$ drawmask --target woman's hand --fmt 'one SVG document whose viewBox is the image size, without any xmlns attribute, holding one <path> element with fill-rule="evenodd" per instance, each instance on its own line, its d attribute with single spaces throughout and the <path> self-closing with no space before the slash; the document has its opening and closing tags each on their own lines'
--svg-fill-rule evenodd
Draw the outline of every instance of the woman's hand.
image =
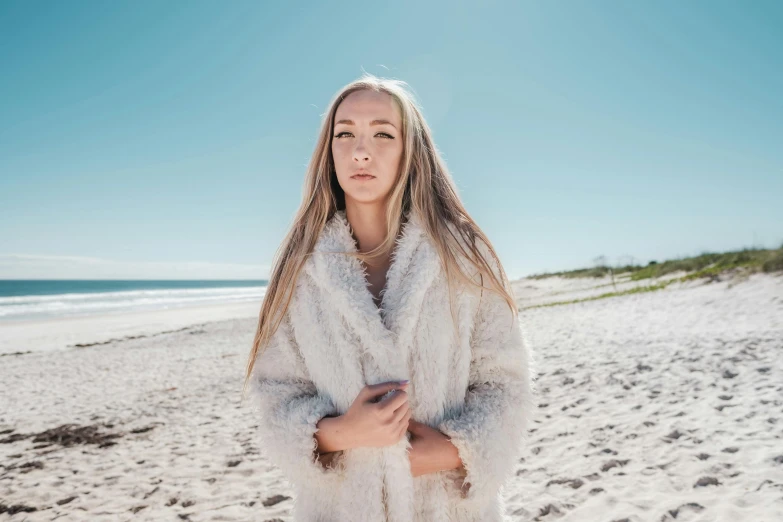
<svg viewBox="0 0 783 522">
<path fill-rule="evenodd" d="M 410 442 L 409 458 L 411 465 L 411 472 L 413 477 L 451 469 L 459 468 L 463 465 L 457 449 L 446 435 L 439 431 L 424 424 L 411 419 L 408 425 L 408 430 L 412 435 Z"/>
<path fill-rule="evenodd" d="M 408 385 L 393 381 L 365 386 L 360 392 L 347 412 L 341 416 L 343 438 L 341 446 L 346 448 L 361 447 L 381 447 L 393 445 L 402 439 L 407 430 L 411 413 L 409 407 L 407 394 L 404 390 Z M 392 393 L 376 402 L 378 398 L 392 391 Z"/>
</svg>

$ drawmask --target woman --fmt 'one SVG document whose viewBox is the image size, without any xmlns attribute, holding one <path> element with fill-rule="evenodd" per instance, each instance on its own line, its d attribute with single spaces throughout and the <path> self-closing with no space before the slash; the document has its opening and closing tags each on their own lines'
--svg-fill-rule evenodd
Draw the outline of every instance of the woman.
<svg viewBox="0 0 783 522">
<path fill-rule="evenodd" d="M 261 412 L 259 428 L 267 457 L 283 471 L 294 487 L 293 520 L 304 522 L 490 522 L 506 520 L 500 488 L 514 471 L 533 403 L 529 351 L 521 331 L 508 279 L 488 239 L 464 209 L 451 178 L 432 141 L 431 132 L 405 82 L 366 75 L 342 88 L 330 103 L 307 174 L 303 202 L 275 259 L 246 373 Z"/>
</svg>

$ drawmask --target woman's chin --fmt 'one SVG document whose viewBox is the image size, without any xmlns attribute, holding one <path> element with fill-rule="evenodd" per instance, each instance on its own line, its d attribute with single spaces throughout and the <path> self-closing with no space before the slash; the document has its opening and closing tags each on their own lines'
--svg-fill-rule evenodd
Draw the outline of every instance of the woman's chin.
<svg viewBox="0 0 783 522">
<path fill-rule="evenodd" d="M 346 204 L 350 200 L 353 204 L 368 205 L 378 205 L 384 203 L 384 196 L 370 191 L 355 191 L 351 193 L 346 192 Z"/>
</svg>

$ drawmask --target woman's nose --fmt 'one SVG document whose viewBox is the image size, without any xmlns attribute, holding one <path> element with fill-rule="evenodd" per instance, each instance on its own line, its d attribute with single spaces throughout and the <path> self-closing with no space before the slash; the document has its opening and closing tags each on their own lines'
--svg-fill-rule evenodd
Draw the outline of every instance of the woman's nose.
<svg viewBox="0 0 783 522">
<path fill-rule="evenodd" d="M 369 152 L 363 145 L 359 145 L 354 149 L 353 156 L 354 160 L 359 161 L 367 161 L 370 157 Z"/>
</svg>

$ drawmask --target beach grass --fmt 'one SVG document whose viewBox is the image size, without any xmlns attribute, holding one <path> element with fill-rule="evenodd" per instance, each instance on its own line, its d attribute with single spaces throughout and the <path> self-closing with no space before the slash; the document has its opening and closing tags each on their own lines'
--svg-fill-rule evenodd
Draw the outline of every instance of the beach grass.
<svg viewBox="0 0 783 522">
<path fill-rule="evenodd" d="M 676 280 L 677 279 L 673 279 L 656 284 L 637 287 L 623 291 L 611 292 L 585 298 L 547 303 L 525 307 L 523 309 L 528 309 L 554 306 L 584 302 L 632 294 L 656 291 L 664 288 Z"/>
<path fill-rule="evenodd" d="M 652 261 L 647 265 L 628 265 L 616 267 L 602 266 L 565 271 L 544 273 L 532 275 L 528 279 L 541 279 L 557 276 L 567 278 L 599 278 L 612 274 L 617 277 L 625 275 L 634 281 L 657 278 L 672 273 L 682 271 L 688 273 L 687 278 L 692 279 L 715 276 L 730 270 L 741 269 L 751 272 L 772 272 L 783 271 L 783 245 L 777 249 L 745 249 L 721 253 L 706 252 L 696 256 L 670 260 L 660 262 Z"/>
<path fill-rule="evenodd" d="M 778 249 L 746 249 L 722 253 L 703 253 L 699 256 L 665 261 L 661 263 L 652 262 L 646 266 L 629 265 L 621 267 L 598 266 L 593 268 L 540 274 L 529 277 L 531 279 L 540 279 L 556 276 L 568 278 L 596 278 L 611 275 L 626 282 L 635 281 L 654 280 L 663 276 L 677 272 L 686 272 L 685 275 L 620 291 L 609 292 L 585 298 L 553 302 L 529 306 L 523 309 L 547 307 L 578 303 L 620 296 L 661 290 L 676 282 L 685 282 L 704 278 L 711 281 L 730 273 L 738 273 L 745 275 L 760 272 L 769 273 L 783 271 L 783 245 Z M 608 283 L 594 287 L 611 285 L 615 283 Z"/>
</svg>

